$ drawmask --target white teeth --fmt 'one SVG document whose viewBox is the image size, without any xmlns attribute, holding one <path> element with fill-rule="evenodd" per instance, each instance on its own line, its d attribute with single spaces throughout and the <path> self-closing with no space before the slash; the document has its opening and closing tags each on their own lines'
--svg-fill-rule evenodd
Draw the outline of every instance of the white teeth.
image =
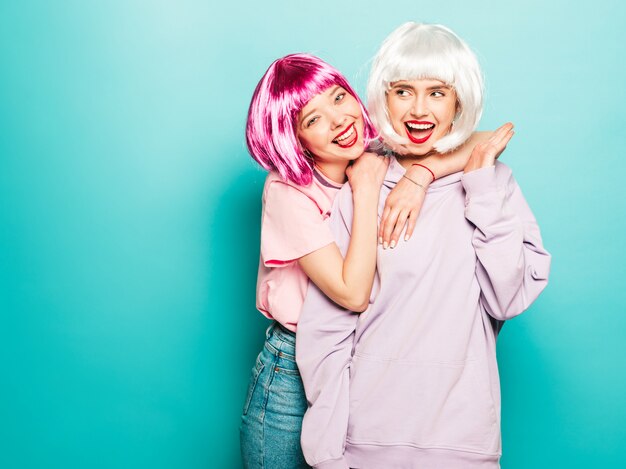
<svg viewBox="0 0 626 469">
<path fill-rule="evenodd" d="M 426 130 L 431 128 L 434 127 L 434 124 L 417 124 L 409 122 L 406 123 L 406 124 L 409 128 L 419 130 Z"/>
<path fill-rule="evenodd" d="M 354 125 L 351 125 L 348 131 L 342 135 L 342 136 L 335 139 L 335 141 L 342 141 L 346 139 L 351 136 L 354 132 Z"/>
</svg>

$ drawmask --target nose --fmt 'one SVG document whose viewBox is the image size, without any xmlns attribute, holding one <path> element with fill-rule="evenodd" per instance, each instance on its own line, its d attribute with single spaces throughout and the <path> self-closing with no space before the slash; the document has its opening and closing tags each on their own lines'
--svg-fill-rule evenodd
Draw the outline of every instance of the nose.
<svg viewBox="0 0 626 469">
<path fill-rule="evenodd" d="M 421 117 L 425 116 L 429 113 L 425 97 L 420 95 L 415 96 L 415 97 L 411 111 L 412 115 L 416 117 Z"/>
<path fill-rule="evenodd" d="M 334 130 L 340 127 L 346 122 L 347 116 L 342 112 L 338 110 L 337 110 L 332 113 L 331 120 L 331 125 L 333 130 Z"/>
</svg>

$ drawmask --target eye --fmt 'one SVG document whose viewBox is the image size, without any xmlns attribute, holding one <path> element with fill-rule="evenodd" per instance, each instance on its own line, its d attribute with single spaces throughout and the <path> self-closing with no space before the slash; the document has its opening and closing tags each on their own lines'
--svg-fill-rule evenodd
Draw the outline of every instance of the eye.
<svg viewBox="0 0 626 469">
<path fill-rule="evenodd" d="M 308 128 L 312 125 L 316 123 L 319 119 L 319 116 L 315 116 L 307 121 L 305 127 Z"/>
<path fill-rule="evenodd" d="M 444 97 L 445 95 L 446 94 L 442 91 L 438 90 L 437 91 L 433 91 L 433 94 L 432 92 L 431 96 L 436 97 Z"/>
<path fill-rule="evenodd" d="M 344 92 L 340 92 L 335 98 L 335 102 L 339 102 L 343 100 L 345 96 L 346 93 Z"/>
<path fill-rule="evenodd" d="M 410 96 L 410 94 L 409 90 L 401 88 L 397 88 L 395 92 L 396 95 L 400 97 L 406 97 Z"/>
</svg>

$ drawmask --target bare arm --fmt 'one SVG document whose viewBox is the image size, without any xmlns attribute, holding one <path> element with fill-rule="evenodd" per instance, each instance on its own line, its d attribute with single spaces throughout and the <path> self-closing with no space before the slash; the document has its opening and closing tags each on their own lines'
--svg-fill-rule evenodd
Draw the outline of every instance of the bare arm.
<svg viewBox="0 0 626 469">
<path fill-rule="evenodd" d="M 300 258 L 298 262 L 305 273 L 321 291 L 336 303 L 354 312 L 362 312 L 367 308 L 375 271 L 376 258 L 377 212 L 380 190 L 387 168 L 388 160 L 366 152 L 347 172 L 353 194 L 354 214 L 352 225 L 350 243 L 344 260 L 337 245 L 333 243 Z"/>
</svg>

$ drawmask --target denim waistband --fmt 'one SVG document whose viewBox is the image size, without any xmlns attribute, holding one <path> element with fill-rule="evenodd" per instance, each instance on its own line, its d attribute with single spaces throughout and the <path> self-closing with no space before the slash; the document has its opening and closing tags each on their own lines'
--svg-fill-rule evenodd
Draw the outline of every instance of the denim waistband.
<svg viewBox="0 0 626 469">
<path fill-rule="evenodd" d="M 295 356 L 295 344 L 296 338 L 295 333 L 285 328 L 279 323 L 275 321 L 268 328 L 266 332 L 266 345 L 275 352 L 281 352 L 286 354 Z"/>
</svg>

